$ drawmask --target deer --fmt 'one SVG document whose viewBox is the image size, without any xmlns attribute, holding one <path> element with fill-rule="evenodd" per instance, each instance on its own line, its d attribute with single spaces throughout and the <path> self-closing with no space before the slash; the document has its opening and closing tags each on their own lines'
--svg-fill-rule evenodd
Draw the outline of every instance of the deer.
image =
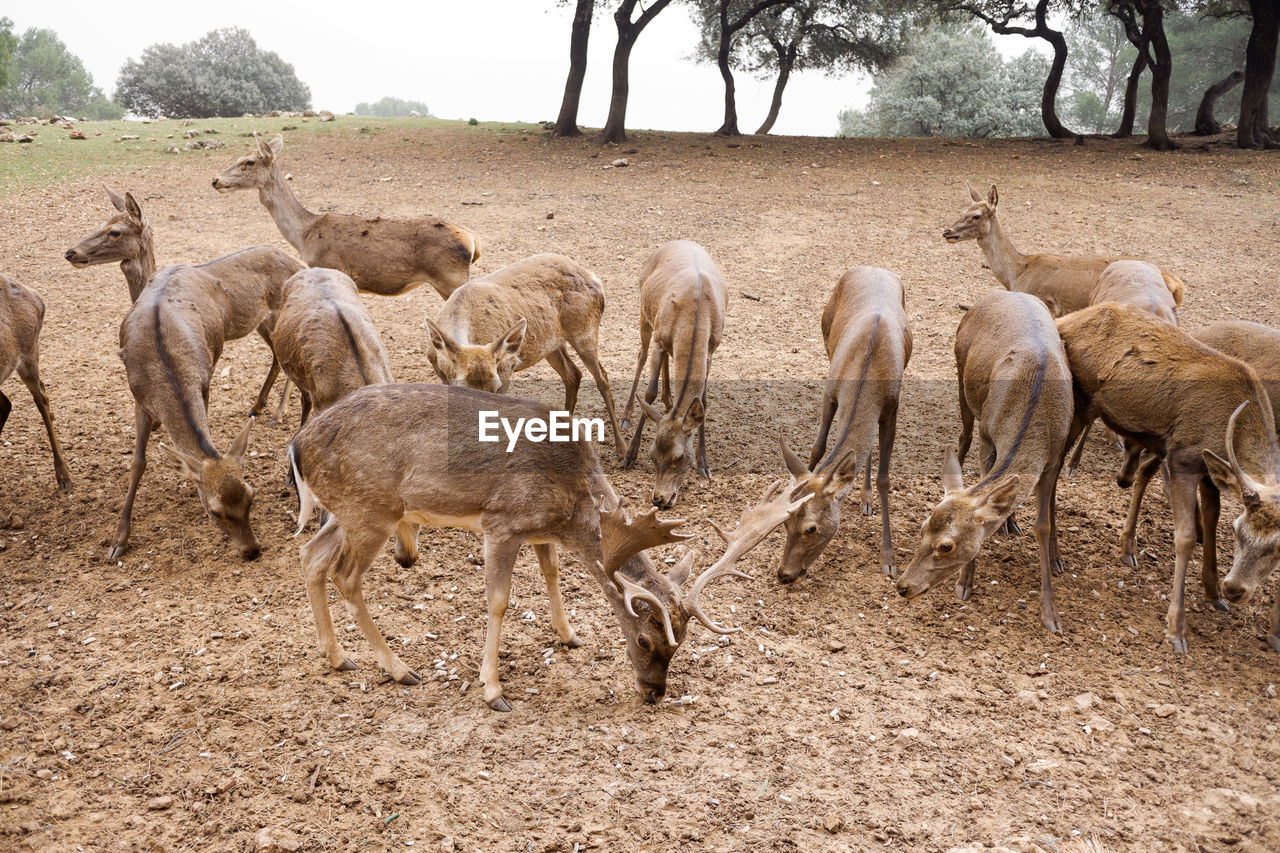
<svg viewBox="0 0 1280 853">
<path fill-rule="evenodd" d="M 780 583 L 789 584 L 800 578 L 823 552 L 839 528 L 844 499 L 863 473 L 862 514 L 872 514 L 870 493 L 871 457 L 878 435 L 880 455 L 876 481 L 882 519 L 881 568 L 890 578 L 896 575 L 888 508 L 890 459 L 896 434 L 896 421 L 903 374 L 912 353 L 912 334 L 905 310 L 904 290 L 901 278 L 888 270 L 860 265 L 843 273 L 825 307 L 821 322 L 825 347 L 831 363 L 823 394 L 818 432 L 807 466 L 792 452 L 784 437 L 781 441 L 784 464 L 791 477 L 791 496 L 810 495 L 812 499 L 785 522 L 786 542 L 777 575 Z M 828 441 L 834 423 L 835 439 Z"/>
<path fill-rule="evenodd" d="M 599 325 L 605 306 L 604 287 L 596 275 L 569 257 L 556 254 L 537 254 L 467 283 L 450 294 L 434 319 L 425 321 L 432 347 L 427 354 L 433 368 L 443 383 L 505 394 L 513 374 L 546 360 L 565 384 L 565 410 L 574 411 L 582 374 L 569 356 L 570 347 L 582 359 L 604 400 L 614 438 L 615 450 L 620 457 L 623 449 L 607 373 L 599 358 Z"/>
<path fill-rule="evenodd" d="M 972 239 L 977 241 L 993 274 L 1006 290 L 1029 293 L 1042 299 L 1056 318 L 1089 306 L 1093 287 L 1098 277 L 1110 263 L 1121 258 L 1089 255 L 1067 256 L 1048 254 L 1021 254 L 1005 234 L 997 216 L 998 192 L 994 183 L 985 198 L 966 182 L 972 201 L 954 224 L 943 232 L 943 238 L 950 244 Z M 1162 276 L 1176 305 L 1181 305 L 1185 290 L 1183 282 L 1171 273 L 1162 270 Z"/>
<path fill-rule="evenodd" d="M 694 242 L 681 240 L 667 243 L 655 250 L 643 264 L 639 279 L 641 303 L 640 344 L 637 365 L 622 422 L 625 430 L 637 395 L 638 381 L 649 356 L 652 341 L 654 363 L 647 388 L 639 403 L 641 413 L 622 467 L 627 470 L 635 466 L 646 418 L 655 422 L 655 433 L 650 453 L 656 471 L 652 503 L 663 510 L 673 506 L 694 459 L 693 432 L 697 432 L 696 473 L 709 480 L 711 475 L 705 452 L 705 422 L 711 358 L 721 339 L 727 305 L 727 289 L 722 273 L 703 247 Z M 658 392 L 660 374 L 663 379 L 663 411 L 653 404 Z M 672 398 L 670 376 L 675 375 L 676 397 Z"/>
<path fill-rule="evenodd" d="M 318 506 L 329 512 L 329 521 L 299 551 L 322 654 L 336 671 L 355 670 L 334 633 L 325 592 L 329 575 L 363 631 L 380 666 L 399 684 L 416 685 L 421 677 L 392 652 L 372 620 L 362 594 L 362 579 L 387 536 L 400 525 L 413 523 L 470 530 L 482 534 L 488 619 L 480 675 L 485 703 L 494 711 L 510 711 L 497 671 L 501 625 L 509 601 L 515 558 L 523 543 L 532 545 L 546 582 L 556 638 L 568 648 L 581 645 L 567 619 L 558 586 L 558 545 L 577 553 L 605 596 L 625 637 L 636 685 L 645 702 L 656 703 L 665 693 L 670 659 L 684 640 L 691 619 L 699 621 L 717 634 L 740 630 L 722 627 L 703 611 L 699 595 L 711 581 L 726 575 L 745 576 L 734 564 L 797 508 L 775 482 L 756 506 L 747 508 L 731 534 L 715 526 L 726 543 L 725 553 L 682 592 L 697 556 L 691 549 L 664 575 L 644 550 L 688 538 L 674 531 L 682 521 L 657 519 L 655 510 L 630 518 L 603 473 L 591 442 L 519 442 L 509 454 L 501 445 L 477 441 L 480 412 L 495 411 L 508 418 L 548 418 L 549 410 L 539 403 L 473 389 L 433 384 L 395 384 L 360 387 L 306 422 L 288 447 L 289 480 L 298 494 L 299 532 Z"/>
<path fill-rule="evenodd" d="M 288 185 L 277 158 L 285 143 L 281 134 L 267 142 L 257 138 L 255 149 L 235 160 L 211 182 L 219 194 L 244 189 L 258 189 L 259 199 L 281 232 L 308 266 L 338 269 L 353 278 L 360 291 L 389 296 L 404 294 L 426 281 L 445 299 L 470 278 L 470 267 L 481 257 L 478 238 L 466 229 L 432 216 L 407 220 L 362 217 L 335 213 L 314 214 L 305 208 Z"/>
<path fill-rule="evenodd" d="M 1216 531 L 1223 487 L 1240 493 L 1247 508 L 1236 524 L 1235 581 L 1257 576 L 1276 559 L 1272 552 L 1280 543 L 1280 513 L 1274 507 L 1270 483 L 1280 483 L 1280 452 L 1271 402 L 1256 372 L 1244 362 L 1214 350 L 1192 336 L 1132 306 L 1107 301 L 1056 321 L 1071 365 L 1079 419 L 1100 417 L 1111 429 L 1165 459 L 1174 523 L 1175 568 L 1166 623 L 1166 638 L 1175 653 L 1186 654 L 1185 578 L 1200 526 L 1203 536 L 1201 578 L 1206 599 L 1216 610 L 1229 611 L 1217 574 Z M 1263 485 L 1236 477 L 1241 461 Z M 1241 597 L 1243 586 L 1236 585 L 1232 594 Z M 1248 494 L 1258 500 L 1250 508 Z"/>
<path fill-rule="evenodd" d="M 254 419 L 250 417 L 225 454 L 219 452 L 211 439 L 207 411 L 210 380 L 223 348 L 225 330 L 232 308 L 226 289 L 209 271 L 195 267 L 176 265 L 158 269 L 125 316 L 119 332 L 120 352 L 135 403 L 135 447 L 127 493 L 108 559 L 118 561 L 127 550 L 134 500 L 147 464 L 147 447 L 150 433 L 163 426 L 173 446 L 160 444 L 182 476 L 193 481 L 206 514 L 228 535 L 243 560 L 253 560 L 261 553 L 249 521 L 254 492 L 243 476 L 242 465 Z"/>
<path fill-rule="evenodd" d="M 920 540 L 909 566 L 896 581 L 897 591 L 907 599 L 915 598 L 958 570 L 957 598 L 967 600 L 971 595 L 977 557 L 986 538 L 1003 525 L 1007 533 L 1019 532 L 1010 515 L 1033 492 L 1037 500 L 1036 534 L 1041 574 L 1041 622 L 1051 634 L 1063 630 L 1052 591 L 1052 574 L 1063 570 L 1056 525 L 1056 484 L 1073 426 L 1073 394 L 1068 359 L 1045 303 L 1030 294 L 996 291 L 984 294 L 962 318 L 955 339 L 962 430 L 957 453 L 947 447 L 942 472 L 943 497 L 922 524 Z M 982 478 L 968 488 L 963 484 L 962 463 L 972 440 L 976 419 Z"/>
<path fill-rule="evenodd" d="M 255 416 L 266 409 L 268 396 L 281 367 L 275 355 L 272 332 L 284 282 L 305 267 L 278 248 L 262 245 L 247 248 L 196 266 L 216 277 L 227 294 L 230 309 L 223 334 L 224 341 L 238 340 L 256 330 L 273 353 L 272 363 L 251 412 Z M 106 263 L 119 262 L 132 302 L 136 302 L 156 270 L 153 230 L 134 196 L 128 191 L 123 197 L 109 187 L 103 186 L 116 211 L 94 232 L 64 253 L 65 259 L 78 269 Z"/>
<path fill-rule="evenodd" d="M 39 336 L 42 329 L 45 312 L 44 302 L 36 291 L 8 275 L 0 272 L 0 384 L 16 372 L 30 393 L 43 421 L 50 445 L 57 484 L 61 491 L 69 491 L 74 484 L 59 444 L 47 390 L 39 375 Z M 0 432 L 2 432 L 12 410 L 12 403 L 4 393 L 0 391 Z"/>
</svg>

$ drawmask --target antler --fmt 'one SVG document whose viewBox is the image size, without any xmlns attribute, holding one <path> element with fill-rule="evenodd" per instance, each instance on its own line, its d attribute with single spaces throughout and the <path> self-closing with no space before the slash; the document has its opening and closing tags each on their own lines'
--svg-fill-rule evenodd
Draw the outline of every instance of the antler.
<svg viewBox="0 0 1280 853">
<path fill-rule="evenodd" d="M 657 519 L 655 507 L 633 519 L 628 519 L 620 503 L 611 510 L 602 508 L 600 512 L 601 530 L 601 546 L 604 558 L 604 572 L 612 578 L 617 569 L 638 553 L 646 549 L 691 538 L 691 535 L 674 533 L 674 529 L 684 523 L 682 519 Z"/>
<path fill-rule="evenodd" d="M 1234 411 L 1229 420 L 1226 436 L 1226 449 L 1228 458 L 1240 488 L 1240 493 L 1242 501 L 1247 504 L 1258 502 L 1259 489 L 1256 481 L 1243 472 L 1238 463 L 1235 450 L 1234 433 L 1238 417 L 1244 409 L 1248 406 L 1250 401 L 1246 400 Z"/>
<path fill-rule="evenodd" d="M 714 632 L 722 634 L 734 633 L 742 628 L 724 628 L 709 618 L 701 608 L 698 602 L 701 591 L 713 580 L 726 574 L 746 579 L 751 577 L 735 568 L 736 561 L 761 541 L 778 525 L 815 495 L 810 493 L 795 501 L 790 502 L 784 480 L 777 480 L 769 487 L 755 506 L 746 506 L 733 533 L 726 533 L 715 521 L 710 522 L 728 546 L 721 558 L 695 580 L 684 600 L 683 606 L 686 612 Z"/>
<path fill-rule="evenodd" d="M 626 610 L 639 619 L 639 614 L 634 610 L 633 602 L 638 600 L 646 603 L 661 613 L 668 643 L 673 647 L 677 645 L 668 609 L 657 597 L 643 587 L 631 581 L 620 572 L 614 572 L 611 577 L 622 593 Z"/>
</svg>

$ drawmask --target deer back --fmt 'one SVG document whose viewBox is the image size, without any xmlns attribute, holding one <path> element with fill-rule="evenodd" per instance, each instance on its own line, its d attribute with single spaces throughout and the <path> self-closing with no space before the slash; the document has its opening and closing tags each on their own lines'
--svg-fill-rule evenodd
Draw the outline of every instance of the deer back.
<svg viewBox="0 0 1280 853">
<path fill-rule="evenodd" d="M 279 249 L 265 245 L 246 248 L 196 266 L 217 278 L 227 294 L 229 307 L 224 333 L 225 340 L 236 340 L 252 332 L 267 318 L 280 308 L 284 283 L 293 275 L 304 269 L 304 265 Z"/>
<path fill-rule="evenodd" d="M 12 277 L 0 272 L 0 383 L 8 378 L 17 368 L 24 357 L 32 353 L 37 344 L 43 321 L 45 308 L 42 299 L 36 291 L 22 284 Z"/>
<path fill-rule="evenodd" d="M 1148 312 L 1157 318 L 1173 325 L 1178 325 L 1177 305 L 1159 268 L 1147 262 L 1135 260 L 1117 260 L 1107 265 L 1099 276 L 1090 294 L 1090 305 L 1109 301 L 1127 304 Z"/>
<path fill-rule="evenodd" d="M 1192 333 L 1194 338 L 1216 350 L 1246 363 L 1254 369 L 1265 388 L 1272 405 L 1275 418 L 1280 424 L 1280 413 L 1277 409 L 1280 404 L 1280 331 L 1265 325 L 1248 321 L 1229 320 L 1211 324 Z"/>
</svg>

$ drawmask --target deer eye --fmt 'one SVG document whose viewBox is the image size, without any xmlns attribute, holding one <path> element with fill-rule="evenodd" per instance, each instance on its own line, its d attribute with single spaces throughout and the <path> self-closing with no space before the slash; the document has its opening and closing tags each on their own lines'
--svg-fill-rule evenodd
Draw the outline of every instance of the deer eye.
<svg viewBox="0 0 1280 853">
<path fill-rule="evenodd" d="M 976 221 L 981 219 L 981 214 L 974 214 L 972 218 L 975 222 Z"/>
<path fill-rule="evenodd" d="M 246 168 L 251 167 L 255 165 L 255 161 L 251 159 L 244 162 L 243 166 Z"/>
<path fill-rule="evenodd" d="M 951 552 L 954 548 L 953 543 L 947 542 L 943 542 L 938 545 L 938 552 L 942 554 L 947 554 Z"/>
<path fill-rule="evenodd" d="M 804 527 L 803 534 L 807 536 L 811 536 L 817 532 L 816 524 L 809 524 Z"/>
<path fill-rule="evenodd" d="M 637 642 L 640 647 L 645 650 L 648 651 L 652 650 L 652 644 L 647 637 L 643 636 L 639 636 Z"/>
<path fill-rule="evenodd" d="M 117 229 L 113 229 L 108 232 L 110 237 L 115 238 L 120 236 L 121 232 Z"/>
</svg>

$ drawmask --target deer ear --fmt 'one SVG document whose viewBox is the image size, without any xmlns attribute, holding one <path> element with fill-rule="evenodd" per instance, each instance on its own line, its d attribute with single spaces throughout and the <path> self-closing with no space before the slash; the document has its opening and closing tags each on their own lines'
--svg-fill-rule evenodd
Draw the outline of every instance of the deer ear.
<svg viewBox="0 0 1280 853">
<path fill-rule="evenodd" d="M 457 354 L 459 348 L 456 342 L 446 333 L 437 326 L 429 317 L 426 321 L 426 326 L 431 344 L 438 356 L 450 360 Z"/>
<path fill-rule="evenodd" d="M 1018 498 L 1021 484 L 1020 479 L 1016 474 L 1007 478 L 986 495 L 982 503 L 975 509 L 975 517 L 982 523 L 989 523 L 1005 519 L 1015 508 Z"/>
<path fill-rule="evenodd" d="M 125 210 L 131 219 L 136 223 L 140 225 L 144 224 L 144 218 L 140 207 L 135 199 L 130 192 L 126 192 L 125 199 Z"/>
<path fill-rule="evenodd" d="M 272 156 L 278 155 L 283 148 L 284 144 L 284 140 L 282 134 L 277 134 L 268 144 Z"/>
<path fill-rule="evenodd" d="M 1220 457 L 1211 450 L 1206 449 L 1201 453 L 1213 483 L 1222 491 L 1232 493 L 1241 499 L 1247 510 L 1255 508 L 1260 504 L 1260 498 L 1256 491 L 1242 487 L 1230 463 Z"/>
<path fill-rule="evenodd" d="M 796 456 L 787 443 L 785 437 L 779 435 L 779 440 L 785 465 L 790 475 L 795 479 L 799 479 L 807 476 L 810 472 L 801 460 Z"/>
<path fill-rule="evenodd" d="M 527 322 L 526 318 L 521 318 L 518 322 L 505 332 L 490 345 L 490 350 L 493 354 L 495 361 L 500 364 L 505 360 L 518 357 L 519 351 L 523 344 L 527 328 Z"/>
<path fill-rule="evenodd" d="M 942 474 L 942 482 L 944 490 L 944 495 L 963 488 L 963 478 L 962 469 L 955 451 L 952 447 L 948 446 L 945 453 Z"/>
<path fill-rule="evenodd" d="M 971 200 L 975 202 L 982 202 L 985 200 L 973 187 L 966 179 L 965 183 L 966 187 L 969 191 L 971 196 Z"/>
<path fill-rule="evenodd" d="M 692 569 L 697 557 L 697 552 L 693 550 L 689 550 L 681 558 L 667 573 L 667 577 L 675 586 L 679 587 L 683 585 L 690 575 Z"/>
<path fill-rule="evenodd" d="M 116 209 L 121 212 L 126 212 L 126 200 L 108 186 L 104 184 L 103 186 L 111 202 Z"/>
<path fill-rule="evenodd" d="M 160 447 L 173 461 L 177 467 L 181 476 L 198 482 L 201 478 L 202 461 L 171 446 L 161 443 Z"/>
<path fill-rule="evenodd" d="M 998 204 L 998 191 L 996 186 L 994 183 L 990 189 L 988 197 L 986 200 L 989 207 L 994 210 Z"/>
<path fill-rule="evenodd" d="M 246 453 L 251 431 L 255 418 L 251 416 L 228 450 L 227 455 L 232 458 L 238 461 L 242 459 Z"/>
<path fill-rule="evenodd" d="M 701 397 L 696 397 L 689 406 L 684 420 L 687 427 L 691 429 L 701 426 L 705 419 L 706 410 Z"/>
</svg>

